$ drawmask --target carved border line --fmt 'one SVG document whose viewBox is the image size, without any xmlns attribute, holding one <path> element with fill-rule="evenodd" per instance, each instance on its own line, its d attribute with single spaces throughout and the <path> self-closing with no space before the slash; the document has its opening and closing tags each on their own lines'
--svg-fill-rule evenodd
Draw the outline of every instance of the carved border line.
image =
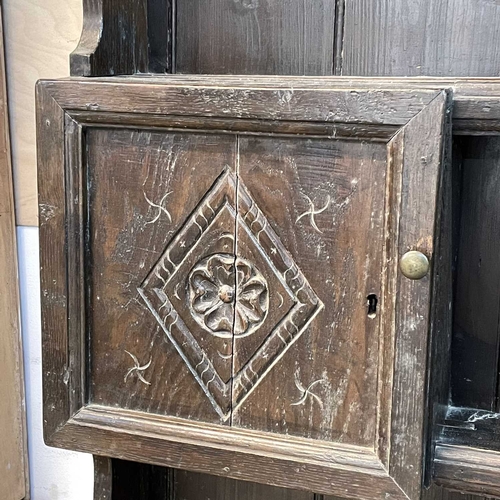
<svg viewBox="0 0 500 500">
<path fill-rule="evenodd" d="M 266 258 L 271 268 L 295 303 L 292 308 L 275 327 L 258 350 L 234 378 L 233 387 L 233 412 L 237 409 L 300 337 L 324 306 L 322 302 L 313 290 L 290 254 L 248 191 L 240 181 L 238 185 L 238 223 L 249 235 L 254 244 Z M 269 253 L 266 248 L 270 249 Z"/>
<path fill-rule="evenodd" d="M 177 234 L 170 242 L 158 261 L 138 289 L 139 293 L 159 324 L 165 332 L 172 343 L 207 396 L 216 411 L 224 421 L 230 417 L 231 411 L 231 397 L 230 384 L 223 381 L 199 344 L 185 324 L 163 289 L 173 277 L 184 259 L 196 248 L 202 237 L 226 206 L 235 215 L 234 209 L 229 202 L 234 196 L 236 183 L 234 177 L 229 170 L 225 170 L 196 207 L 191 216 L 185 221 Z M 166 316 L 162 318 L 159 311 L 164 307 L 168 307 Z M 176 317 L 167 327 L 168 317 Z M 194 228 L 197 234 L 190 234 Z M 190 245 L 185 245 L 185 241 L 190 241 Z M 202 219 L 198 221 L 200 214 Z"/>
</svg>

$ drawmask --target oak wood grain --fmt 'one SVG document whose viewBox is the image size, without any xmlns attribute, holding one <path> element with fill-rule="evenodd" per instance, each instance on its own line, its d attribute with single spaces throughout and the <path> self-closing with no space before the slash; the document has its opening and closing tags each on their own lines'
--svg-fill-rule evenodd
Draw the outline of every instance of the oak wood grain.
<svg viewBox="0 0 500 500">
<path fill-rule="evenodd" d="M 500 452 L 492 451 L 481 449 L 474 449 L 468 446 L 452 445 L 438 445 L 436 451 L 435 466 L 435 470 L 437 481 L 442 485 L 451 489 L 464 491 L 479 495 L 498 497 L 500 496 L 500 491 L 497 472 L 500 465 Z"/>
<path fill-rule="evenodd" d="M 375 439 L 379 322 L 379 311 L 368 312 L 368 297 L 371 293 L 380 299 L 384 227 L 385 185 L 387 156 L 385 144 L 304 139 L 241 138 L 239 142 L 239 200 L 249 197 L 248 208 L 241 211 L 242 221 L 238 228 L 238 254 L 259 264 L 260 254 L 269 256 L 287 285 L 283 289 L 270 278 L 270 313 L 267 322 L 251 337 L 235 340 L 235 368 L 239 371 L 248 362 L 248 368 L 235 378 L 252 376 L 260 367 L 258 356 L 250 357 L 261 343 L 270 343 L 273 335 L 292 345 L 250 397 L 233 413 L 233 425 L 362 445 L 373 445 Z M 305 292 L 300 302 L 318 302 L 317 312 L 307 311 L 290 319 L 281 332 L 273 328 L 288 310 L 297 307 L 294 292 L 301 288 Z M 261 251 L 253 242 L 257 238 Z M 287 264 L 279 268 L 282 259 Z"/>
<path fill-rule="evenodd" d="M 167 134 L 122 130 L 93 129 L 86 135 L 88 183 L 92 188 L 86 192 L 89 230 L 87 256 L 92 261 L 92 271 L 86 280 L 92 291 L 88 306 L 88 326 L 91 330 L 90 349 L 92 368 L 90 399 L 96 403 L 209 421 L 223 422 L 171 342 L 180 345 L 197 377 L 208 385 L 216 383 L 206 362 L 205 354 L 228 387 L 227 397 L 229 402 L 232 347 L 231 339 L 216 337 L 202 330 L 191 314 L 190 286 L 194 283 L 185 281 L 199 261 L 212 254 L 233 254 L 234 222 L 229 212 L 223 209 L 224 198 L 216 198 L 204 208 L 199 208 L 199 200 L 203 199 L 226 169 L 232 170 L 235 165 L 235 140 L 230 136 L 183 133 Z M 188 230 L 180 241 L 178 250 L 168 243 L 187 226 L 185 222 L 194 211 L 194 216 Z M 208 217 L 212 228 L 198 242 L 192 238 L 201 223 L 205 230 L 208 223 L 204 217 Z M 164 284 L 171 261 L 176 264 L 168 285 Z M 154 290 L 168 294 L 172 302 L 156 297 Z M 228 202 L 235 197 L 234 189 L 226 194 Z M 200 344 L 202 351 L 198 352 L 190 343 Z M 217 212 L 216 217 L 211 214 L 208 205 Z M 185 246 L 186 254 L 176 256 Z M 225 404 L 213 393 L 219 405 Z"/>
<path fill-rule="evenodd" d="M 473 2 L 466 0 L 445 0 L 437 2 L 422 0 L 353 0 L 346 2 L 344 17 L 344 33 L 342 59 L 342 75 L 376 76 L 472 76 L 476 77 L 497 76 L 500 64 L 499 35 L 496 26 L 500 20 L 500 6 L 496 1 L 480 0 Z"/>
<path fill-rule="evenodd" d="M 401 205 L 401 222 L 409 212 L 414 229 L 402 233 L 403 223 L 394 231 L 432 256 L 433 248 L 424 245 L 434 239 L 447 92 L 370 86 L 354 91 L 332 81 L 322 88 L 228 87 L 224 78 L 212 78 L 210 85 L 141 79 L 79 80 L 39 83 L 40 115 L 41 207 L 56 207 L 44 216 L 42 243 L 46 315 L 47 394 L 67 392 L 47 409 L 46 440 L 57 446 L 228 477 L 360 499 L 376 498 L 382 491 L 395 498 L 419 498 L 425 445 L 423 430 L 427 399 L 426 375 L 428 312 L 432 302 L 427 278 L 416 297 L 394 273 L 385 275 L 381 263 L 388 227 L 383 218 Z M 377 393 L 380 359 L 378 321 L 373 302 L 379 295 L 384 308 L 381 283 L 389 278 L 397 283 L 396 323 L 405 315 L 406 300 L 418 306 L 414 314 L 424 317 L 416 343 L 395 337 L 394 362 L 397 397 L 390 388 L 381 398 Z M 330 380 L 332 387 L 350 387 L 342 401 L 330 402 L 331 392 L 297 376 L 305 374 Z M 298 397 L 292 411 L 267 399 L 277 395 L 276 386 Z M 430 193 L 420 222 L 415 192 L 423 179 Z M 403 371 L 416 380 L 412 406 L 406 405 L 407 389 L 397 382 Z M 327 256 L 339 264 L 332 285 L 317 270 L 330 267 Z M 334 350 L 321 332 L 337 318 Z M 325 419 L 323 409 L 353 413 L 354 418 Z M 277 315 L 279 288 L 290 311 L 281 321 Z M 383 431 L 392 445 L 385 459 L 377 451 Z M 286 351 L 308 339 L 294 366 Z M 327 126 L 351 127 L 350 137 L 336 137 Z M 54 263 L 52 243 L 59 240 L 64 257 Z M 270 199 L 264 173 L 276 170 Z M 284 409 L 285 426 L 267 425 L 261 415 L 275 423 Z M 397 126 L 402 140 L 385 149 Z M 387 430 L 376 424 L 379 412 L 386 415 Z M 289 222 L 293 220 L 305 238 L 299 240 Z M 56 308 L 46 297 L 65 296 Z M 352 250 L 363 246 L 368 264 Z M 284 377 L 265 389 L 265 384 L 280 372 Z M 68 276 L 61 284 L 49 285 L 54 276 Z M 401 252 L 401 239 L 389 243 Z M 231 360 L 231 371 L 218 358 Z M 151 125 L 135 118 L 153 117 Z M 395 182 L 385 183 L 390 170 Z M 246 419 L 245 401 L 252 412 Z M 278 135 L 270 127 L 278 123 Z"/>
<path fill-rule="evenodd" d="M 195 0 L 187 2 L 178 2 L 176 28 L 176 73 L 228 74 L 281 74 L 304 75 L 331 75 L 333 71 L 334 49 L 335 0 L 321 0 L 310 3 L 306 0 L 285 0 L 278 2 L 270 0 Z"/>
<path fill-rule="evenodd" d="M 400 273 L 397 278 L 397 302 L 395 320 L 395 361 L 392 405 L 393 405 L 390 454 L 392 459 L 389 466 L 391 472 L 410 497 L 417 497 L 423 480 L 421 464 L 426 445 L 423 439 L 425 422 L 431 402 L 410 396 L 407 392 L 408 387 L 412 387 L 413 394 L 425 393 L 428 374 L 421 368 L 428 358 L 431 335 L 430 297 L 433 291 L 432 275 L 416 280 L 409 280 Z M 400 257 L 409 250 L 418 250 L 433 259 L 434 273 L 438 273 L 441 266 L 448 268 L 451 263 L 444 261 L 440 262 L 437 257 L 435 227 L 439 224 L 441 212 L 444 141 L 446 134 L 446 116 L 449 111 L 448 96 L 443 92 L 428 106 L 411 120 L 400 133 L 405 135 L 404 164 L 401 181 L 401 212 L 399 226 L 398 252 Z M 451 282 L 449 288 L 440 290 L 441 298 L 446 303 L 451 302 Z M 399 438 L 402 432 L 406 435 L 404 439 Z M 405 296 L 412 298 L 405 301 Z"/>
<path fill-rule="evenodd" d="M 277 500 L 315 500 L 315 493 L 291 490 L 286 488 L 278 488 L 252 482 L 240 481 L 184 471 L 176 471 L 175 476 L 175 500 L 232 500 L 236 499 L 241 500 L 259 500 L 263 498 Z"/>
<path fill-rule="evenodd" d="M 78 45 L 70 56 L 71 74 L 75 76 L 99 76 L 129 74 L 144 72 L 148 69 L 148 39 L 147 35 L 148 21 L 147 2 L 143 0 L 83 0 L 83 7 L 84 20 L 81 37 Z"/>
<path fill-rule="evenodd" d="M 111 500 L 113 497 L 113 480 L 112 459 L 105 457 L 94 455 L 94 500 Z"/>
</svg>

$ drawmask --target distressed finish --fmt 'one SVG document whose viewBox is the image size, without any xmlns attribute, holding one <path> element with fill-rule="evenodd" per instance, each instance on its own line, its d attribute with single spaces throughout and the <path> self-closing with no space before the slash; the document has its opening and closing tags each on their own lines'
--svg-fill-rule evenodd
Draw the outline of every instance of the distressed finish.
<svg viewBox="0 0 500 500">
<path fill-rule="evenodd" d="M 301 491 L 296 491 L 288 489 L 283 489 L 255 483 L 231 480 L 226 478 L 219 478 L 197 473 L 190 473 L 186 471 L 175 471 L 174 490 L 176 495 L 171 499 L 182 500 L 191 500 L 194 498 L 200 499 L 227 500 L 242 499 L 249 500 L 267 499 L 280 500 L 317 500 L 318 496 L 313 493 Z"/>
<path fill-rule="evenodd" d="M 137 80 L 43 82 L 38 86 L 42 271 L 44 306 L 45 436 L 48 444 L 133 460 L 351 498 L 419 498 L 423 479 L 424 425 L 428 415 L 426 382 L 432 275 L 416 282 L 400 276 L 397 258 L 409 249 L 424 251 L 438 270 L 443 264 L 433 230 L 440 216 L 441 178 L 449 102 L 445 91 L 372 87 L 352 92 L 330 80 L 325 88 L 278 88 L 271 85 L 227 87 L 212 77 L 210 86 L 167 79 L 137 84 Z M 412 405 L 407 405 L 406 380 L 412 380 Z"/>
</svg>

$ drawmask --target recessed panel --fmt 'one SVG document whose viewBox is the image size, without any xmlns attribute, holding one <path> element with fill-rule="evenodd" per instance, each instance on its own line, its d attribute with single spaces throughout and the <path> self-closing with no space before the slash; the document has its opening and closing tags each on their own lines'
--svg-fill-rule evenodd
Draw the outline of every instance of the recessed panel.
<svg viewBox="0 0 500 500">
<path fill-rule="evenodd" d="M 95 403 L 214 422 L 218 421 L 229 411 L 231 392 L 231 335 L 217 336 L 200 327 L 192 313 L 193 300 L 189 277 L 200 262 L 212 254 L 232 255 L 234 250 L 235 204 L 235 183 L 225 181 L 235 165 L 235 139 L 230 136 L 178 133 L 95 129 L 87 132 L 88 210 L 88 283 L 90 292 L 88 314 L 91 377 L 90 400 Z"/>
<path fill-rule="evenodd" d="M 256 353 L 235 380 L 235 388 L 241 377 L 249 378 L 263 364 L 262 372 L 254 390 L 234 412 L 232 424 L 242 427 L 372 446 L 375 435 L 380 304 L 381 290 L 386 162 L 385 144 L 323 139 L 277 138 L 241 138 L 239 145 L 239 204 L 245 205 L 240 214 L 237 236 L 238 256 L 265 259 L 281 287 L 274 286 L 270 293 L 283 298 L 278 304 L 273 321 L 264 345 L 275 335 L 279 354 L 264 365 L 259 358 L 267 352 L 260 346 L 250 346 L 248 340 L 235 338 L 234 356 L 248 358 L 248 351 L 253 348 Z"/>
</svg>

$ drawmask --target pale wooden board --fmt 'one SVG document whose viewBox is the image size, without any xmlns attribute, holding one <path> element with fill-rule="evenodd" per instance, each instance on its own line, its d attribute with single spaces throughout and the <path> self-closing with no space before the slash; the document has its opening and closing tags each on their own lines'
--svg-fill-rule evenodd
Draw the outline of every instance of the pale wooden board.
<svg viewBox="0 0 500 500">
<path fill-rule="evenodd" d="M 0 498 L 7 500 L 19 500 L 25 497 L 27 487 L 26 445 L 22 357 L 21 352 L 16 240 L 14 220 L 14 211 L 7 106 L 1 22 L 0 16 L 0 382 Z"/>
<path fill-rule="evenodd" d="M 49 77 L 63 77 L 69 75 L 69 55 L 77 45 L 80 36 L 82 24 L 82 0 L 5 0 L 4 5 L 5 37 L 7 69 L 13 159 L 16 214 L 17 225 L 38 225 L 36 175 L 35 121 L 34 86 L 37 79 Z"/>
</svg>

